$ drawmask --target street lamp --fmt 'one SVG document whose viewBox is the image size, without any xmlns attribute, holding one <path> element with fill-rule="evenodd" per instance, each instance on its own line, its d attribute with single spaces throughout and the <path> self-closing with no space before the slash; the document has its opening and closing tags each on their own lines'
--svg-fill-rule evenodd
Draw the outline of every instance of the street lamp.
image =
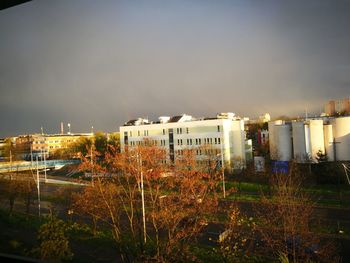
<svg viewBox="0 0 350 263">
<path fill-rule="evenodd" d="M 225 175 L 224 160 L 224 156 L 222 143 L 223 139 L 220 144 L 221 152 L 222 153 L 218 154 L 217 155 L 218 158 L 220 154 L 221 159 L 221 163 L 222 175 L 222 183 L 223 191 L 223 195 L 224 199 L 226 197 L 225 182 Z"/>
<path fill-rule="evenodd" d="M 145 209 L 144 192 L 143 174 L 142 165 L 142 159 L 139 153 L 138 152 L 137 156 L 139 164 L 140 172 L 140 176 L 141 190 L 142 208 L 143 225 L 144 239 L 144 243 L 146 243 L 146 226 L 145 213 Z"/>
<path fill-rule="evenodd" d="M 37 185 L 38 199 L 38 212 L 40 218 L 41 215 L 41 206 L 40 201 L 41 203 L 40 198 L 40 179 L 38 165 L 38 156 L 36 156 L 36 161 L 37 177 L 37 183 L 36 181 Z"/>
</svg>

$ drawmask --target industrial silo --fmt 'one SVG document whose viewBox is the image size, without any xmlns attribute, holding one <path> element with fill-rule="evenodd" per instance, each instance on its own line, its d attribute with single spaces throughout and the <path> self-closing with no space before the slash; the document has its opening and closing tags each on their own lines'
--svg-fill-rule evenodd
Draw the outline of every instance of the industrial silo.
<svg viewBox="0 0 350 263">
<path fill-rule="evenodd" d="M 336 118 L 331 121 L 333 125 L 333 133 L 335 140 L 336 157 L 336 161 L 346 161 L 350 160 L 350 116 L 346 116 L 348 117 L 342 117 Z"/>
<path fill-rule="evenodd" d="M 310 120 L 309 122 L 310 136 L 310 149 L 309 153 L 313 161 L 316 161 L 318 156 L 317 155 L 320 151 L 323 155 L 325 151 L 324 139 L 323 126 L 323 120 Z"/>
<path fill-rule="evenodd" d="M 328 161 L 334 161 L 333 138 L 333 132 L 331 123 L 323 126 L 324 130 L 324 139 L 325 151 L 327 155 Z"/>
<path fill-rule="evenodd" d="M 291 125 L 289 124 L 283 124 L 281 125 L 275 125 L 274 130 L 275 134 L 273 135 L 275 136 L 276 150 L 277 159 L 275 160 L 282 161 L 290 161 L 292 158 L 292 140 Z"/>
<path fill-rule="evenodd" d="M 272 121 L 268 123 L 269 138 L 269 142 L 270 156 L 271 160 L 277 160 L 278 158 L 277 147 L 277 143 L 275 133 L 275 127 L 278 125 L 282 125 L 284 122 L 282 120 L 278 120 L 276 121 Z"/>
<path fill-rule="evenodd" d="M 305 160 L 305 156 L 307 155 L 306 150 L 305 131 L 305 126 L 304 121 L 301 121 L 297 122 L 292 122 L 292 129 L 293 143 L 294 159 L 298 162 L 304 162 Z"/>
</svg>

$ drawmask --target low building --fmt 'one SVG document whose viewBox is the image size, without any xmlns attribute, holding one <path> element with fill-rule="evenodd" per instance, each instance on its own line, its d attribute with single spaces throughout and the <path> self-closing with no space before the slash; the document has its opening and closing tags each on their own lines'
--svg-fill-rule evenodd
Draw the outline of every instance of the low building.
<svg viewBox="0 0 350 263">
<path fill-rule="evenodd" d="M 196 119 L 191 116 L 184 114 L 180 116 L 168 117 L 160 117 L 158 122 L 150 122 L 146 119 L 139 119 L 128 121 L 125 125 L 120 127 L 120 138 L 121 150 L 125 151 L 126 147 L 133 147 L 138 145 L 142 145 L 145 140 L 150 140 L 153 144 L 167 150 L 167 158 L 165 162 L 174 163 L 177 158 L 182 156 L 184 149 L 192 149 L 196 152 L 196 157 L 199 161 L 204 158 L 205 152 L 200 149 L 205 146 L 212 148 L 217 157 L 219 164 L 223 158 L 226 169 L 243 169 L 246 165 L 246 155 L 250 156 L 249 152 L 252 145 L 246 144 L 244 126 L 244 121 L 236 116 L 232 113 L 221 113 L 215 118 L 208 118 Z"/>
<path fill-rule="evenodd" d="M 69 133 L 71 134 L 39 134 L 21 135 L 15 138 L 14 148 L 16 153 L 17 159 L 30 160 L 31 158 L 35 159 L 36 157 L 41 158 L 45 155 L 47 159 L 58 150 L 65 149 L 69 148 L 71 145 L 82 137 L 92 137 L 94 133 L 83 133 L 75 134 Z"/>
</svg>

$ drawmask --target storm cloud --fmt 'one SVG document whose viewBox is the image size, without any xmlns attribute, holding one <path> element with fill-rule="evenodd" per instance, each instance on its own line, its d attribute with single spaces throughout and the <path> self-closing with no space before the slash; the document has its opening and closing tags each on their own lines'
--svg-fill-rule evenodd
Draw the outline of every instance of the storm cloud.
<svg viewBox="0 0 350 263">
<path fill-rule="evenodd" d="M 218 112 L 232 111 L 242 116 L 254 117 L 265 112 L 270 112 L 273 116 L 302 114 L 307 107 L 308 112 L 320 113 L 325 101 L 349 96 L 350 84 L 350 1 L 317 0 L 303 1 L 209 1 L 201 0 L 87 1 L 42 1 L 38 0 L 0 11 L 0 136 L 39 132 L 42 125 L 47 133 L 59 131 L 61 121 L 71 124 L 73 132 L 88 132 L 93 124 L 95 130 L 114 131 L 128 119 L 139 117 L 155 119 L 159 116 L 186 113 L 196 116 L 213 116 Z"/>
</svg>

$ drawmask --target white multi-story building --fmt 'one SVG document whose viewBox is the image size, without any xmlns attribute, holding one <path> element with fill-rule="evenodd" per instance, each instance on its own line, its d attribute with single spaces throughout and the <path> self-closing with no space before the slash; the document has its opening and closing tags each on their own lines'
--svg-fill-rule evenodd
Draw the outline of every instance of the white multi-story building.
<svg viewBox="0 0 350 263">
<path fill-rule="evenodd" d="M 195 119 L 188 115 L 184 115 L 172 117 L 160 117 L 158 122 L 150 122 L 145 119 L 132 120 L 120 127 L 120 134 L 121 150 L 124 151 L 126 146 L 131 147 L 143 144 L 144 140 L 149 140 L 154 144 L 167 150 L 167 162 L 173 162 L 183 154 L 184 149 L 192 149 L 196 152 L 196 157 L 199 161 L 204 158 L 205 152 L 202 150 L 204 146 L 210 147 L 216 155 L 217 159 L 220 164 L 224 161 L 225 168 L 237 169 L 241 169 L 246 166 L 246 149 L 244 125 L 244 121 L 239 118 L 235 117 L 233 113 L 223 113 L 214 118 Z"/>
</svg>

